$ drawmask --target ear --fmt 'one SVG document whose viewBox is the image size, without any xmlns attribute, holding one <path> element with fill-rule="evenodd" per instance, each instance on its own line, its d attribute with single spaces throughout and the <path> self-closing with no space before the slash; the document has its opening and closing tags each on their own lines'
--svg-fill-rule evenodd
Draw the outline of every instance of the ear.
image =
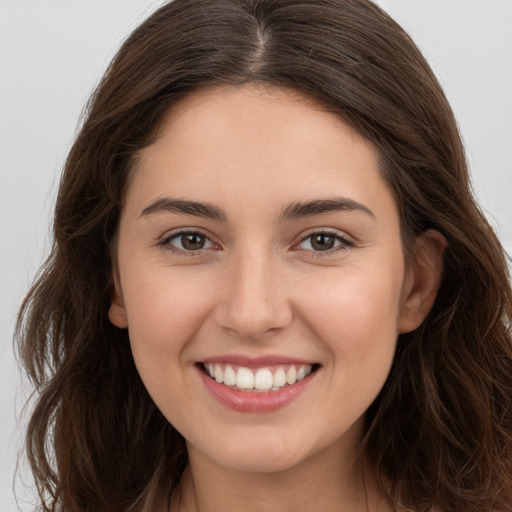
<svg viewBox="0 0 512 512">
<path fill-rule="evenodd" d="M 416 237 L 414 251 L 413 249 L 414 260 L 409 264 L 404 285 L 401 311 L 398 324 L 400 334 L 410 332 L 420 326 L 430 311 L 434 303 L 441 281 L 443 266 L 443 254 L 447 244 L 445 237 L 437 231 L 429 230 Z"/>
<path fill-rule="evenodd" d="M 120 291 L 120 286 L 115 272 L 114 271 L 113 284 L 113 290 L 111 296 L 111 302 L 108 313 L 108 316 L 111 323 L 119 328 L 127 328 L 128 324 L 126 312 L 122 295 L 122 291 Z"/>
</svg>

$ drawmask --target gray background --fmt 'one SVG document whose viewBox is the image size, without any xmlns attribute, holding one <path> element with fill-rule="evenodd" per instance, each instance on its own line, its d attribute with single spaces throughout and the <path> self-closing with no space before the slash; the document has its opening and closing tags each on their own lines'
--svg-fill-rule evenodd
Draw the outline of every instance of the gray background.
<svg viewBox="0 0 512 512">
<path fill-rule="evenodd" d="M 0 362 L 0 511 L 16 510 L 12 487 L 16 456 L 21 446 L 25 416 L 21 410 L 30 389 L 21 383 L 12 348 L 12 331 L 19 304 L 49 247 L 48 230 L 60 169 L 72 142 L 84 103 L 116 49 L 129 32 L 162 1 L 156 0 L 0 0 L 0 324 L 1 328 Z M 508 251 L 512 254 L 512 0 L 379 0 L 380 4 L 408 30 L 423 51 L 442 83 L 455 111 L 467 149 L 477 197 Z M 21 510 L 32 510 L 33 495 L 30 489 L 30 478 L 22 461 L 16 485 Z"/>
</svg>

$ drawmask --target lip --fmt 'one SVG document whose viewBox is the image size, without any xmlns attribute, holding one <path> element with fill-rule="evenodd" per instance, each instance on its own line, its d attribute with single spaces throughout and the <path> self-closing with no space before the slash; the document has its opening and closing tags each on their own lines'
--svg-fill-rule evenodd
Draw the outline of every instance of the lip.
<svg viewBox="0 0 512 512">
<path fill-rule="evenodd" d="M 240 391 L 229 387 L 217 382 L 204 372 L 199 364 L 195 366 L 205 387 L 208 391 L 219 403 L 228 408 L 239 412 L 252 413 L 266 413 L 276 411 L 287 406 L 305 391 L 312 381 L 317 373 L 317 371 L 313 371 L 308 376 L 292 385 L 284 387 L 278 391 L 260 392 Z M 259 366 L 264 366 L 272 364 L 280 364 L 274 362 L 276 359 L 272 357 L 254 358 L 247 359 L 236 356 L 229 358 L 210 358 L 204 362 L 224 362 L 228 364 L 234 364 L 253 368 Z M 286 360 L 281 359 L 282 364 L 312 364 L 301 360 L 286 358 Z M 246 364 L 241 364 L 243 360 Z M 253 363 L 248 366 L 248 362 Z M 261 361 L 265 361 L 264 365 Z"/>
</svg>

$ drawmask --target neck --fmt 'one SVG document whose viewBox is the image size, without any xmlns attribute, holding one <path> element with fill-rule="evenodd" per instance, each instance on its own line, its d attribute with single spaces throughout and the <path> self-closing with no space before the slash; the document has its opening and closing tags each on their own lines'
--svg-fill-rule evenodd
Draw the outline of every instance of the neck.
<svg viewBox="0 0 512 512">
<path fill-rule="evenodd" d="M 171 511 L 184 512 L 233 512 L 241 510 L 245 512 L 280 512 L 321 510 L 327 512 L 388 512 L 388 509 L 376 490 L 374 476 L 370 470 L 357 470 L 355 456 L 340 459 L 339 454 L 332 446 L 324 453 L 320 453 L 296 466 L 279 472 L 255 473 L 231 470 L 217 465 L 202 454 L 196 452 L 193 447 L 189 447 L 189 462 L 178 489 L 173 496 Z"/>
</svg>

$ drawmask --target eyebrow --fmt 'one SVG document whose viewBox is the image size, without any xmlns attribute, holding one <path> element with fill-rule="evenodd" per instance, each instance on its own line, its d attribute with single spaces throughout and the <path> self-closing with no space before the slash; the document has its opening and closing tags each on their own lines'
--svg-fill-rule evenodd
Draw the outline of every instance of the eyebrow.
<svg viewBox="0 0 512 512">
<path fill-rule="evenodd" d="M 292 220 L 327 213 L 333 213 L 341 211 L 355 212 L 359 211 L 375 217 L 374 213 L 366 206 L 358 202 L 348 198 L 342 197 L 335 197 L 333 198 L 319 199 L 303 202 L 299 201 L 291 204 L 282 211 L 280 218 L 281 221 Z"/>
<path fill-rule="evenodd" d="M 208 203 L 177 199 L 165 198 L 161 198 L 152 203 L 141 212 L 140 217 L 142 217 L 162 212 L 178 213 L 196 216 L 216 220 L 223 221 L 227 220 L 226 214 L 219 208 Z"/>
<path fill-rule="evenodd" d="M 341 211 L 348 211 L 350 212 L 359 211 L 375 217 L 372 211 L 364 205 L 351 199 L 342 197 L 333 197 L 335 198 L 316 199 L 303 202 L 303 201 L 294 202 L 284 208 L 279 218 L 281 222 L 328 213 L 333 213 Z M 178 213 L 216 220 L 223 221 L 227 221 L 227 216 L 223 210 L 209 203 L 181 199 L 161 198 L 155 201 L 141 211 L 140 217 L 142 217 L 163 212 Z"/>
</svg>

